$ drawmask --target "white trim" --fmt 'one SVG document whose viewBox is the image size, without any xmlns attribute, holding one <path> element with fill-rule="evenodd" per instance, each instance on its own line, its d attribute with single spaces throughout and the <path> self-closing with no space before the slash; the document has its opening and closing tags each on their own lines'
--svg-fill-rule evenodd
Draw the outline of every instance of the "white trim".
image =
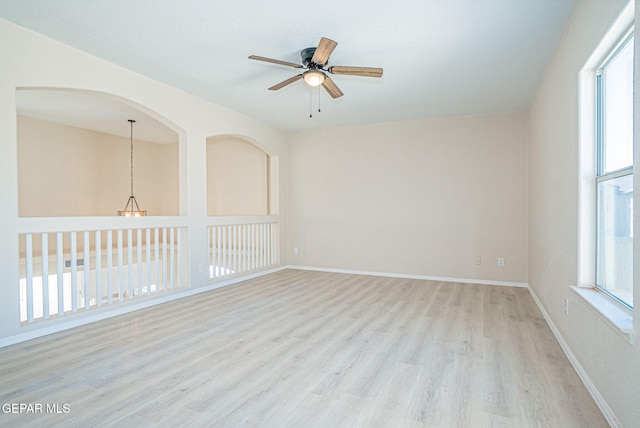
<svg viewBox="0 0 640 428">
<path fill-rule="evenodd" d="M 203 287 L 188 289 L 183 289 L 151 299 L 147 299 L 135 302 L 129 305 L 117 305 L 106 310 L 92 315 L 71 320 L 57 324 L 35 329 L 27 332 L 0 339 L 0 348 L 8 346 L 62 331 L 132 312 L 176 300 L 195 295 L 265 275 L 273 273 L 286 269 L 284 265 L 275 268 L 261 271 L 246 275 L 238 276 L 222 281 L 215 282 Z"/>
<path fill-rule="evenodd" d="M 633 327 L 633 312 L 622 307 L 622 304 L 615 302 L 601 291 L 593 287 L 582 287 L 571 286 L 568 287 L 580 297 L 579 301 L 583 302 L 587 308 L 591 310 L 600 318 L 615 332 L 625 339 L 632 346 L 635 341 L 635 331 Z"/>
<path fill-rule="evenodd" d="M 387 277 L 392 277 L 425 280 L 462 283 L 488 285 L 519 287 L 528 288 L 528 283 L 477 279 L 469 278 L 441 277 L 437 276 L 420 275 L 396 273 L 364 271 L 345 269 L 329 268 L 293 265 L 288 265 L 284 268 L 303 270 L 340 273 L 359 275 L 365 275 Z"/>
<path fill-rule="evenodd" d="M 541 312 L 543 316 L 568 359 L 601 411 L 609 424 L 613 428 L 622 428 L 622 425 L 611 408 L 591 380 L 588 375 L 572 352 L 568 345 L 553 322 L 551 318 L 531 287 L 527 286 L 529 292 Z"/>
</svg>

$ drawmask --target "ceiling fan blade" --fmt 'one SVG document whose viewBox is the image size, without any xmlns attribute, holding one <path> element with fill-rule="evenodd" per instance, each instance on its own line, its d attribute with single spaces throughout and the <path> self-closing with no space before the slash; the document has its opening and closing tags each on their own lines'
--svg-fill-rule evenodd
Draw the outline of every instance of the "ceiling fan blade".
<svg viewBox="0 0 640 428">
<path fill-rule="evenodd" d="M 337 45 L 335 41 L 322 37 L 319 43 L 311 60 L 314 63 L 320 65 L 325 65 L 328 61 L 331 54 Z"/>
<path fill-rule="evenodd" d="M 272 90 L 278 90 L 301 79 L 303 78 L 302 74 L 299 74 L 288 79 L 273 86 L 267 89 Z"/>
<path fill-rule="evenodd" d="M 303 66 L 302 65 L 290 62 L 274 59 L 264 57 L 260 56 L 252 55 L 247 58 L 254 60 L 262 61 L 291 67 L 296 68 L 303 68 Z"/>
<path fill-rule="evenodd" d="M 322 84 L 323 88 L 327 91 L 332 98 L 338 98 L 344 95 L 343 93 L 329 76 L 326 76 Z"/>
<path fill-rule="evenodd" d="M 383 73 L 383 68 L 363 67 L 339 66 L 332 66 L 328 68 L 329 73 L 339 75 L 348 75 L 370 77 L 382 77 Z"/>
</svg>

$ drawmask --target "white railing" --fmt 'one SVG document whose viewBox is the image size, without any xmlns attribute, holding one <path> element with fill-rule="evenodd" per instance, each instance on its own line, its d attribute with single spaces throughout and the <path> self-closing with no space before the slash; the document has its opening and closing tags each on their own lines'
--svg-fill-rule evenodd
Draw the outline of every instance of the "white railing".
<svg viewBox="0 0 640 428">
<path fill-rule="evenodd" d="M 265 218 L 246 218 L 240 221 L 237 217 L 232 219 L 218 218 L 214 220 L 217 224 L 209 224 L 208 229 L 209 269 L 209 279 L 213 281 L 224 277 L 246 273 L 279 265 L 279 224 L 277 220 L 269 217 Z"/>
<path fill-rule="evenodd" d="M 60 232 L 40 231 L 19 234 L 21 255 L 20 294 L 20 320 L 27 323 L 98 307 L 184 287 L 186 282 L 183 276 L 187 259 L 185 227 L 140 227 L 99 230 L 68 230 Z"/>
</svg>

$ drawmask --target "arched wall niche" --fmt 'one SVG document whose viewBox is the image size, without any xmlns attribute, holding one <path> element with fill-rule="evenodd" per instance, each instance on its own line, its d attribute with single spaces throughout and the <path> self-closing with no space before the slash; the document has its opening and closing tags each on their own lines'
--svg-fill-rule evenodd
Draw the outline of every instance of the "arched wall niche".
<svg viewBox="0 0 640 428">
<path fill-rule="evenodd" d="M 130 160 L 130 119 L 135 120 L 133 131 L 134 194 L 141 208 L 148 211 L 148 215 L 171 216 L 180 214 L 179 155 L 180 140 L 185 140 L 186 133 L 175 124 L 153 111 L 133 101 L 108 93 L 68 88 L 22 87 L 16 89 L 19 215 L 23 217 L 90 216 L 112 216 L 124 208 L 130 194 L 131 181 Z"/>
<path fill-rule="evenodd" d="M 268 148 L 251 138 L 243 135 L 228 134 L 208 137 L 206 141 L 207 149 L 207 214 L 211 216 L 278 215 L 278 180 L 279 158 L 271 153 Z"/>
</svg>

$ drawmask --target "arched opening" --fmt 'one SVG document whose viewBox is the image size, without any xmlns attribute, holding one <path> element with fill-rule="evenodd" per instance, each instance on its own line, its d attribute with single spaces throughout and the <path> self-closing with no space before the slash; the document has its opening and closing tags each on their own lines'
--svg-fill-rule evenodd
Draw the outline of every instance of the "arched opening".
<svg viewBox="0 0 640 428">
<path fill-rule="evenodd" d="M 129 198 L 132 178 L 131 163 L 133 159 L 133 177 L 135 197 L 143 209 L 153 216 L 179 215 L 179 135 L 150 112 L 116 97 L 94 92 L 62 89 L 30 88 L 16 90 L 18 153 L 19 213 L 20 217 L 89 216 L 114 216 L 118 210 L 122 210 Z M 130 119 L 136 120 L 133 130 L 133 158 L 130 148 Z"/>
<path fill-rule="evenodd" d="M 242 137 L 226 135 L 207 138 L 207 212 L 209 216 L 254 215 L 268 215 L 273 213 L 271 208 L 273 159 L 263 150 L 252 142 Z"/>
</svg>

